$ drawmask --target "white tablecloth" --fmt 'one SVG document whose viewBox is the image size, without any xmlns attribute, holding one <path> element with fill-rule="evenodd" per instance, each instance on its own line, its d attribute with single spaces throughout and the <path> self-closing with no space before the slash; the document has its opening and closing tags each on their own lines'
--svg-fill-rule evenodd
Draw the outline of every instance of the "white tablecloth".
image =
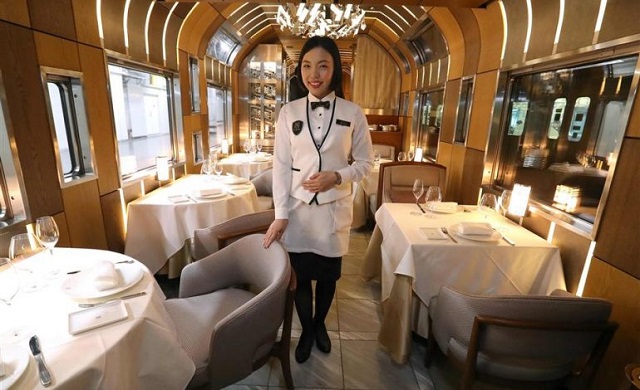
<svg viewBox="0 0 640 390">
<path fill-rule="evenodd" d="M 46 288 L 33 292 L 19 292 L 11 307 L 0 306 L 0 335 L 15 323 L 28 324 L 29 336 L 13 343 L 29 351 L 28 340 L 31 334 L 38 335 L 42 351 L 53 378 L 53 385 L 47 388 L 84 389 L 182 389 L 188 384 L 196 367 L 180 346 L 174 326 L 163 305 L 165 297 L 149 271 L 139 262 L 122 266 L 143 268 L 144 276 L 140 281 L 126 290 L 102 300 L 144 291 L 146 295 L 124 301 L 129 317 L 122 321 L 74 335 L 68 333 L 68 314 L 80 310 L 78 303 L 84 300 L 74 300 L 65 294 L 60 287 L 69 276 L 66 272 L 85 269 L 86 273 L 97 261 L 106 260 L 115 262 L 132 258 L 113 252 L 88 249 L 56 248 L 52 261 L 46 251 L 18 263 L 18 267 L 46 270 L 53 260 L 60 270 L 62 277 L 55 279 L 46 279 Z M 19 389 L 43 388 L 39 381 L 35 362 L 31 356 L 28 368 L 12 388 Z M 6 338 L 2 338 L 3 343 L 10 342 Z"/>
<path fill-rule="evenodd" d="M 254 154 L 240 153 L 236 153 L 224 158 L 219 161 L 223 167 L 223 173 L 230 173 L 245 178 L 249 178 L 253 175 L 273 166 L 273 156 L 265 153 Z"/>
<path fill-rule="evenodd" d="M 159 188 L 146 196 L 128 204 L 127 217 L 127 233 L 124 253 L 142 262 L 154 273 L 161 269 L 169 258 L 183 247 L 186 240 L 191 238 L 195 229 L 209 227 L 240 215 L 256 212 L 259 208 L 255 187 L 250 183 L 223 187 L 228 194 L 218 198 L 203 200 L 192 195 L 197 190 L 214 185 L 216 179 L 198 175 L 190 175 L 174 181 L 171 185 Z M 168 197 L 177 195 L 190 195 L 186 202 L 174 203 Z"/>
<path fill-rule="evenodd" d="M 497 213 L 487 221 L 516 243 L 514 247 L 502 240 L 495 242 L 479 242 L 456 237 L 457 243 L 450 240 L 429 240 L 419 228 L 433 228 L 448 227 L 461 222 L 476 222 L 485 221 L 479 212 L 460 212 L 453 214 L 436 214 L 432 213 L 413 215 L 417 210 L 416 204 L 384 203 L 376 214 L 376 225 L 362 271 L 366 279 L 381 274 L 382 302 L 399 298 L 411 300 L 415 294 L 421 302 L 386 304 L 384 308 L 391 306 L 410 308 L 417 303 L 427 307 L 430 299 L 437 294 L 441 286 L 447 285 L 468 293 L 487 294 L 523 294 L 546 295 L 555 289 L 566 289 L 559 249 L 521 226 L 501 218 Z M 411 329 L 425 337 L 428 331 L 425 313 L 419 314 L 425 318 L 415 318 L 416 314 L 395 312 L 394 316 L 404 317 L 406 321 L 388 318 L 386 310 L 381 335 L 385 332 L 405 334 L 400 341 L 408 343 Z M 406 359 L 405 345 L 384 345 L 399 362 Z M 411 292 L 396 296 L 393 291 L 399 281 L 409 281 Z M 399 330 L 400 325 L 411 328 Z M 380 337 L 383 344 L 385 337 Z"/>
<path fill-rule="evenodd" d="M 370 196 L 376 194 L 378 189 L 379 175 L 379 169 L 380 165 L 379 163 L 374 165 L 374 166 L 370 172 L 364 179 L 357 183 L 354 183 L 354 188 L 353 217 L 352 228 L 357 228 L 365 225 L 370 206 Z M 393 160 L 381 159 L 380 163 L 390 162 Z"/>
</svg>

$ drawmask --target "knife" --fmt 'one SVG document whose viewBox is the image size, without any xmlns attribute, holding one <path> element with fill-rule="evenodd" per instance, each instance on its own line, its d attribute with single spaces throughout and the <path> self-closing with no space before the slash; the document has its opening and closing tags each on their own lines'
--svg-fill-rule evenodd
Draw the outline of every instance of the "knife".
<svg viewBox="0 0 640 390">
<path fill-rule="evenodd" d="M 29 346 L 32 353 L 37 363 L 37 367 L 41 384 L 45 387 L 47 387 L 52 384 L 52 379 L 49 371 L 45 363 L 44 358 L 41 352 L 38 338 L 35 334 L 29 341 Z"/>
<path fill-rule="evenodd" d="M 79 307 L 84 308 L 88 308 L 97 306 L 101 305 L 120 300 L 123 300 L 137 297 L 145 295 L 147 293 L 144 291 L 141 292 L 135 293 L 116 298 L 101 302 L 97 303 L 81 303 L 80 302 Z"/>
</svg>

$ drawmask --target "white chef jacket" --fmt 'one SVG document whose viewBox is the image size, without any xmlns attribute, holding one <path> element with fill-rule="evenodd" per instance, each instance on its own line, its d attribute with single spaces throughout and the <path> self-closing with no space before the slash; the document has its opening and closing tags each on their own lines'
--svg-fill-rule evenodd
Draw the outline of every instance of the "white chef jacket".
<svg viewBox="0 0 640 390">
<path fill-rule="evenodd" d="M 338 97 L 333 92 L 321 100 L 330 102 L 330 109 L 318 108 L 311 110 L 310 103 L 319 100 L 312 94 L 289 103 L 281 109 L 276 126 L 275 154 L 273 173 L 273 194 L 276 218 L 290 220 L 281 241 L 290 252 L 311 252 L 330 257 L 344 256 L 348 251 L 349 232 L 352 219 L 352 209 L 351 182 L 362 180 L 373 167 L 373 150 L 366 117 L 358 105 Z M 342 184 L 322 193 L 314 194 L 302 188 L 302 182 L 318 171 L 338 171 L 342 178 Z"/>
</svg>

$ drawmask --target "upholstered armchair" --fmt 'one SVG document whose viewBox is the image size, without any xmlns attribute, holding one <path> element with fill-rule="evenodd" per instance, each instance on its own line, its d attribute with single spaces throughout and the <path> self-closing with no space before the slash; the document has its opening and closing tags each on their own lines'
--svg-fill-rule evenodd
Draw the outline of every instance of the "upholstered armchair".
<svg viewBox="0 0 640 390">
<path fill-rule="evenodd" d="M 275 213 L 274 209 L 271 209 L 242 215 L 210 227 L 194 230 L 192 251 L 192 259 L 195 261 L 205 257 L 213 253 L 232 242 L 243 236 L 255 233 L 265 233 L 275 218 Z"/>
<path fill-rule="evenodd" d="M 274 355 L 280 359 L 287 388 L 293 388 L 289 359 L 291 324 L 295 291 L 295 274 L 291 269 L 287 252 L 279 242 L 274 242 L 267 250 L 263 246 L 263 233 L 246 236 L 208 256 L 185 267 L 180 278 L 179 298 L 165 301 L 165 306 L 176 327 L 178 338 L 187 353 L 195 363 L 196 370 L 188 388 L 203 388 L 218 389 L 237 382 L 262 366 Z M 278 332 L 282 324 L 282 335 L 278 342 Z"/>
<path fill-rule="evenodd" d="M 273 168 L 268 168 L 252 176 L 250 180 L 255 187 L 258 198 L 258 204 L 259 210 L 265 210 L 274 208 L 273 201 L 272 189 L 273 187 Z"/>
<path fill-rule="evenodd" d="M 399 161 L 380 164 L 376 209 L 372 211 L 374 214 L 381 204 L 386 202 L 401 203 L 415 203 L 415 198 L 412 192 L 413 183 L 416 178 L 422 179 L 425 186 L 425 191 L 428 186 L 439 186 L 444 194 L 446 186 L 446 167 L 442 165 L 428 162 L 418 162 L 408 161 L 400 162 Z"/>
<path fill-rule="evenodd" d="M 611 303 L 603 299 L 578 297 L 561 290 L 556 290 L 549 296 L 505 296 L 466 294 L 445 286 L 430 303 L 429 312 L 430 326 L 427 352 L 425 363 L 429 365 L 436 346 L 463 372 L 462 389 L 470 389 L 477 378 L 512 387 L 515 383 L 531 385 L 535 388 L 549 388 L 556 385 L 564 387 L 571 381 L 576 388 L 587 388 L 618 325 L 609 321 Z"/>
</svg>

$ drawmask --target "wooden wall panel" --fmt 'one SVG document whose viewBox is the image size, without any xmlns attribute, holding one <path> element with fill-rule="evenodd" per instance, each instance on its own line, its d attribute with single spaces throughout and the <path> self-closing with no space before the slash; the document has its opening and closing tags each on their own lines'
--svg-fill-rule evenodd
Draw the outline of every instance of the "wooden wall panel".
<svg viewBox="0 0 640 390">
<path fill-rule="evenodd" d="M 32 32 L 25 28 L 0 21 L 0 67 L 6 94 L 9 118 L 12 124 L 26 191 L 28 195 L 27 206 L 30 211 L 30 216 L 51 215 L 61 212 L 63 208 L 56 167 L 55 155 L 45 101 L 43 86 L 41 82 L 36 49 Z"/>
<path fill-rule="evenodd" d="M 30 26 L 29 9 L 28 10 L 27 0 L 15 0 L 10 2 L 6 1 L 0 2 L 0 20 L 4 20 L 13 23 L 22 25 L 28 27 Z"/>
<path fill-rule="evenodd" d="M 631 112 L 628 126 L 626 130 L 626 137 L 640 138 L 640 101 L 636 94 L 636 99 L 633 105 Z"/>
<path fill-rule="evenodd" d="M 522 226 L 539 236 L 546 240 L 548 236 L 551 223 L 548 219 L 541 215 L 539 212 L 531 211 L 527 216 L 523 218 Z M 513 220 L 517 222 L 518 218 L 515 216 Z"/>
<path fill-rule="evenodd" d="M 533 23 L 529 47 L 526 56 L 527 60 L 539 58 L 548 56 L 552 54 L 559 13 L 559 2 L 537 2 L 533 1 L 532 6 Z"/>
<path fill-rule="evenodd" d="M 125 233 L 125 222 L 122 210 L 122 204 L 120 195 L 120 191 L 114 191 L 100 197 L 101 208 L 104 219 L 105 230 L 107 246 L 108 250 L 124 253 Z"/>
<path fill-rule="evenodd" d="M 592 297 L 600 297 L 613 301 L 613 307 L 611 319 L 620 325 L 608 349 L 597 373 L 592 386 L 593 389 L 627 389 L 631 388 L 624 374 L 624 368 L 627 364 L 640 362 L 640 317 L 638 313 L 640 309 L 640 294 L 636 294 L 640 289 L 640 281 L 594 257 L 592 261 L 583 296 Z"/>
<path fill-rule="evenodd" d="M 446 198 L 462 203 L 461 199 L 465 161 L 465 157 L 467 150 L 463 145 L 453 144 L 452 147 L 451 161 L 447 167 L 447 181 Z"/>
<path fill-rule="evenodd" d="M 166 56 L 165 67 L 172 70 L 177 71 L 178 69 L 177 45 L 177 41 L 180 28 L 184 20 L 173 14 L 170 19 L 169 23 L 167 27 L 166 42 Z"/>
<path fill-rule="evenodd" d="M 65 213 L 61 212 L 53 216 L 59 231 L 59 239 L 56 246 L 61 247 L 71 247 L 71 241 L 68 229 L 68 226 Z"/>
<path fill-rule="evenodd" d="M 448 79 L 455 79 L 463 76 L 465 56 L 465 47 L 464 36 L 458 23 L 449 10 L 450 9 L 439 7 L 434 7 L 429 13 L 429 15 L 437 25 L 447 43 L 449 51 L 449 68 Z"/>
<path fill-rule="evenodd" d="M 75 23 L 76 34 L 78 42 L 98 47 L 101 47 L 101 41 L 99 35 L 97 19 L 96 5 L 96 1 L 76 0 L 72 0 L 72 4 Z"/>
<path fill-rule="evenodd" d="M 450 175 L 449 168 L 451 164 L 452 157 L 453 151 L 453 145 L 449 143 L 443 142 L 439 142 L 437 154 L 436 162 L 447 167 L 447 188 L 443 189 L 443 196 L 445 201 L 454 201 L 455 199 L 449 195 L 449 190 L 448 188 L 450 180 Z"/>
<path fill-rule="evenodd" d="M 220 14 L 213 8 L 211 4 L 205 3 L 200 3 L 184 22 L 185 23 L 178 44 L 180 49 L 193 54 L 198 53 L 202 38 L 204 33 L 216 19 Z"/>
<path fill-rule="evenodd" d="M 33 32 L 35 40 L 39 64 L 41 66 L 46 66 L 60 69 L 80 72 L 81 70 L 77 46 L 74 42 L 38 32 Z"/>
<path fill-rule="evenodd" d="M 469 125 L 469 133 L 467 139 L 467 147 L 476 149 L 482 151 L 486 150 L 487 138 L 490 130 L 493 108 L 493 103 L 495 98 L 498 75 L 498 70 L 476 75 L 473 93 L 473 102 Z"/>
<path fill-rule="evenodd" d="M 512 0 L 503 3 L 507 19 L 507 38 L 505 51 L 502 65 L 505 66 L 521 63 L 523 59 L 524 46 L 527 30 L 527 11 L 526 0 Z"/>
<path fill-rule="evenodd" d="M 85 248 L 107 249 L 107 245 L 103 217 L 98 189 L 97 180 L 87 182 L 71 186 L 63 189 L 63 198 L 65 211 L 71 239 L 71 243 L 72 247 Z"/>
<path fill-rule="evenodd" d="M 128 21 L 127 25 L 128 31 L 128 41 L 129 45 L 128 54 L 134 59 L 141 61 L 146 61 L 147 59 L 145 44 L 145 23 L 148 11 L 153 2 L 150 0 L 138 0 L 130 3 Z"/>
<path fill-rule="evenodd" d="M 478 63 L 478 73 L 482 73 L 491 70 L 498 69 L 500 65 L 500 58 L 502 51 L 504 31 L 502 16 L 500 8 L 496 2 L 492 2 L 486 9 L 472 9 L 477 20 L 481 42 L 481 48 Z"/>
<path fill-rule="evenodd" d="M 590 45 L 593 39 L 595 25 L 600 4 L 600 0 L 565 0 L 565 15 L 559 41 L 557 47 L 557 53 L 567 52 Z M 566 15 L 571 15 L 571 17 L 566 17 Z"/>
<path fill-rule="evenodd" d="M 444 99 L 444 107 L 441 131 L 440 136 L 440 141 L 443 142 L 453 143 L 454 137 L 455 127 L 461 84 L 461 80 L 459 79 L 449 81 L 446 83 Z"/>
<path fill-rule="evenodd" d="M 471 9 L 452 8 L 451 11 L 461 28 L 464 40 L 464 61 L 463 76 L 471 76 L 477 73 L 478 63 L 480 55 L 481 45 L 480 46 L 481 39 L 480 30 L 476 19 Z"/>
<path fill-rule="evenodd" d="M 29 11 L 31 22 L 31 27 L 36 30 L 71 40 L 76 40 L 76 36 L 74 18 L 72 6 L 72 0 L 51 0 L 47 1 L 35 0 L 28 0 Z"/>
<path fill-rule="evenodd" d="M 124 12 L 125 0 L 110 0 L 101 2 L 102 10 L 101 9 L 104 38 L 104 48 L 112 50 L 119 53 L 126 53 L 124 41 L 123 14 Z M 142 24 L 145 19 L 142 19 L 141 22 Z"/>
<path fill-rule="evenodd" d="M 163 37 L 164 24 L 168 15 L 168 9 L 164 7 L 155 6 L 152 12 L 148 28 L 149 52 L 149 56 L 148 60 L 153 63 L 162 66 L 163 64 L 163 44 L 162 35 Z"/>
<path fill-rule="evenodd" d="M 618 0 L 608 0 L 601 29 L 598 38 L 599 43 L 608 41 L 640 33 L 640 1 Z"/>
<path fill-rule="evenodd" d="M 115 191 L 120 185 L 120 178 L 117 161 L 113 156 L 117 156 L 116 143 L 114 136 L 114 126 L 110 108 L 111 103 L 108 91 L 104 53 L 99 49 L 84 45 L 78 45 L 81 64 L 83 70 L 85 99 L 87 103 L 87 113 L 96 164 L 100 194 L 105 194 Z"/>
<path fill-rule="evenodd" d="M 484 165 L 484 152 L 482 151 L 466 148 L 464 159 L 464 163 L 460 188 L 460 193 L 458 197 L 460 204 L 477 204 L 478 194 L 482 180 L 482 173 Z"/>
<path fill-rule="evenodd" d="M 640 279 L 640 262 L 637 257 L 640 252 L 640 241 L 637 236 L 640 231 L 640 205 L 637 200 L 640 189 L 640 139 L 630 138 L 625 138 L 618 160 L 606 205 L 596 238 L 597 244 L 593 255 Z"/>
<path fill-rule="evenodd" d="M 560 253 L 562 261 L 567 290 L 571 292 L 576 292 L 584 268 L 588 253 L 591 240 L 576 234 L 556 224 L 554 235 L 551 243 L 560 248 Z"/>
</svg>

